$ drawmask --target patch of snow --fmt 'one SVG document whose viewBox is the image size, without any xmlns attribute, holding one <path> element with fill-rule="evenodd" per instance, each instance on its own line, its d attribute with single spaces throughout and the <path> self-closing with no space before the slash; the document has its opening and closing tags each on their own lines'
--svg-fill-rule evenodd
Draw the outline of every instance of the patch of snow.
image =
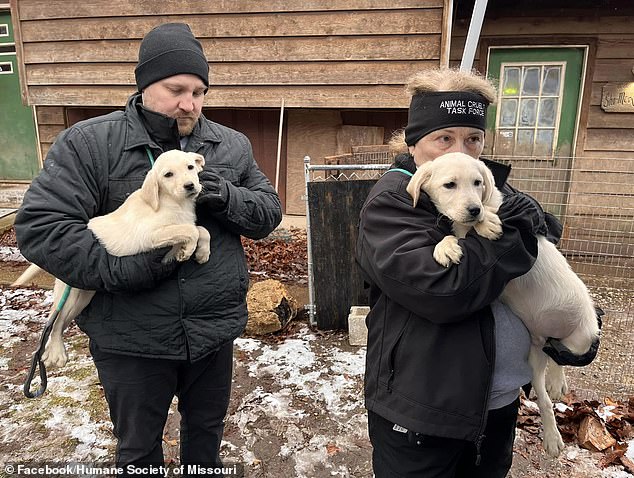
<svg viewBox="0 0 634 478">
<path fill-rule="evenodd" d="M 616 407 L 612 405 L 601 405 L 595 410 L 598 416 L 605 422 L 606 422 L 615 415 L 612 412 Z"/>
<path fill-rule="evenodd" d="M 17 247 L 3 246 L 0 249 L 0 261 L 23 262 L 29 262 L 22 255 Z"/>
<path fill-rule="evenodd" d="M 87 411 L 75 408 L 71 409 L 63 407 L 54 407 L 51 411 L 51 417 L 44 423 L 47 428 L 55 430 L 76 439 L 78 443 L 74 451 L 72 460 L 82 460 L 93 459 L 107 456 L 109 452 L 106 445 L 112 445 L 112 441 L 104 436 L 102 424 L 94 422 Z"/>
<path fill-rule="evenodd" d="M 563 413 L 569 410 L 572 410 L 572 407 L 560 402 L 556 402 L 554 405 L 555 410 L 556 410 Z"/>
<path fill-rule="evenodd" d="M 261 346 L 261 342 L 258 340 L 250 338 L 237 338 L 234 343 L 238 348 L 245 352 L 252 352 L 259 349 Z"/>
<path fill-rule="evenodd" d="M 0 370 L 7 370 L 9 369 L 8 365 L 11 359 L 6 357 L 0 357 Z"/>
<path fill-rule="evenodd" d="M 309 443 L 301 449 L 296 451 L 294 455 L 295 463 L 296 478 L 312 478 L 316 477 L 315 470 L 320 465 L 326 468 L 330 468 L 327 450 L 327 445 L 331 442 L 328 437 L 322 435 L 318 435 L 312 437 Z"/>
</svg>

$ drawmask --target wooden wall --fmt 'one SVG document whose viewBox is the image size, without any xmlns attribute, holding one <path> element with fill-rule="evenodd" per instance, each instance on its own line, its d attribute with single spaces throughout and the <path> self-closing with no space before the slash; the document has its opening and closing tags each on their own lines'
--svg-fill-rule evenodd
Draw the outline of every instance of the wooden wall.
<svg viewBox="0 0 634 478">
<path fill-rule="evenodd" d="M 176 0 L 167 2 L 114 0 L 11 0 L 11 7 L 18 37 L 18 55 L 22 60 L 26 99 L 31 105 L 96 106 L 121 106 L 134 90 L 134 69 L 141 37 L 155 25 L 168 21 L 188 23 L 202 43 L 210 63 L 212 88 L 204 105 L 210 107 L 278 107 L 283 97 L 287 107 L 326 108 L 407 107 L 401 87 L 413 70 L 440 64 L 445 4 L 450 0 L 289 0 L 216 2 L 205 0 Z"/>
<path fill-rule="evenodd" d="M 36 119 L 38 126 L 40 146 L 42 155 L 42 158 L 45 158 L 47 153 L 58 134 L 65 128 L 64 108 L 58 107 L 38 106 L 40 107 L 36 107 Z"/>
</svg>

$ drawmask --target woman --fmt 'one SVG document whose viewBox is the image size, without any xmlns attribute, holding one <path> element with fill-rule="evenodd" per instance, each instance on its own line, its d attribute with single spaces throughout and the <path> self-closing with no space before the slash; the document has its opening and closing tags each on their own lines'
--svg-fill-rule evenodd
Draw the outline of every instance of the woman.
<svg viewBox="0 0 634 478">
<path fill-rule="evenodd" d="M 537 255 L 536 232 L 547 233 L 545 214 L 535 201 L 505 184 L 510 168 L 493 162 L 487 162 L 506 198 L 498 213 L 503 225 L 503 237 L 493 242 L 470 232 L 460 243 L 464 254 L 461 262 L 445 269 L 432 258 L 434 246 L 452 231 L 450 222 L 440 215 L 424 193 L 415 208 L 405 188 L 416 167 L 448 152 L 463 152 L 477 159 L 483 151 L 486 109 L 496 98 L 496 88 L 487 80 L 474 74 L 452 70 L 431 70 L 412 76 L 406 88 L 412 97 L 404 139 L 409 151 L 396 157 L 394 167 L 381 178 L 370 193 L 361 212 L 357 258 L 369 288 L 368 343 L 365 382 L 365 394 L 370 436 L 373 446 L 373 465 L 376 478 L 393 477 L 499 478 L 506 476 L 511 464 L 520 387 L 530 382 L 531 372 L 527 361 L 531 339 L 520 319 L 496 299 L 509 281 L 529 271 Z"/>
</svg>

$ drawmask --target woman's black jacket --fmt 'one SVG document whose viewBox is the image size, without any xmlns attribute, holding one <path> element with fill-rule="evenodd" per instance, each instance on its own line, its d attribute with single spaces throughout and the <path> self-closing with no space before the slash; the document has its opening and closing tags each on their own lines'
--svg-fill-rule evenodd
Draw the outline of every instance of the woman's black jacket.
<svg viewBox="0 0 634 478">
<path fill-rule="evenodd" d="M 510 169 L 497 163 L 487 163 L 494 173 L 498 187 L 508 194 L 498 213 L 503 223 L 503 236 L 495 241 L 485 239 L 472 232 L 459 241 L 463 254 L 461 262 L 445 269 L 432 258 L 434 246 L 451 232 L 450 223 L 440 216 L 427 195 L 423 193 L 416 208 L 406 190 L 410 175 L 398 170 L 387 172 L 375 185 L 362 208 L 357 247 L 357 260 L 369 289 L 370 312 L 367 318 L 368 342 L 365 382 L 365 401 L 368 409 L 397 424 L 415 432 L 478 442 L 485 425 L 488 398 L 495 356 L 494 323 L 489 304 L 497 298 L 510 280 L 527 272 L 537 257 L 536 232 L 546 233 L 544 213 L 534 200 L 503 185 Z M 394 167 L 416 172 L 410 155 L 399 156 Z"/>
</svg>

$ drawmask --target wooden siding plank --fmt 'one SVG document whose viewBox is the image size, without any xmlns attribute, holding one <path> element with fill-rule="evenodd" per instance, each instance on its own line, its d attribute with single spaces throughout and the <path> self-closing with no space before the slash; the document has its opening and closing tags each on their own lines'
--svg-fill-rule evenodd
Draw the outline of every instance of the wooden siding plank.
<svg viewBox="0 0 634 478">
<path fill-rule="evenodd" d="M 523 17 L 515 19 L 507 18 L 502 21 L 485 21 L 482 28 L 481 37 L 489 37 L 504 36 L 517 38 L 516 44 L 520 45 L 524 43 L 520 37 L 524 36 L 528 39 L 533 40 L 538 36 L 550 37 L 554 35 L 563 36 L 577 35 L 581 34 L 585 36 L 604 34 L 622 34 L 630 35 L 632 31 L 632 17 L 624 16 L 620 17 L 614 16 L 605 16 L 603 17 L 568 18 L 556 17 L 549 18 L 539 17 Z M 463 21 L 456 25 L 458 32 L 458 27 L 468 29 L 468 21 Z"/>
<path fill-rule="evenodd" d="M 633 190 L 632 185 L 634 181 L 634 172 L 613 172 L 591 171 L 575 171 L 571 196 L 573 197 L 577 194 L 583 193 L 592 194 L 596 194 L 600 193 L 606 196 L 621 195 L 626 195 L 633 196 L 632 192 Z"/>
<path fill-rule="evenodd" d="M 634 58 L 634 35 L 632 35 L 630 30 L 630 37 L 622 35 L 624 34 L 612 35 L 601 35 L 598 42 L 597 53 L 597 58 L 606 59 L 610 58 L 613 59 L 617 58 L 630 59 Z"/>
<path fill-rule="evenodd" d="M 37 121 L 39 125 L 64 125 L 64 109 L 61 107 L 37 107 L 36 109 Z"/>
<path fill-rule="evenodd" d="M 634 113 L 606 113 L 598 106 L 590 106 L 589 110 L 588 123 L 588 128 L 629 128 L 634 129 Z"/>
<path fill-rule="evenodd" d="M 608 195 L 601 193 L 578 193 L 571 195 L 570 206 L 579 207 L 585 206 L 589 208 L 588 212 L 592 211 L 596 214 L 606 214 L 610 215 L 614 214 L 618 215 L 625 214 L 631 215 L 634 210 L 634 195 L 628 194 L 620 194 Z"/>
<path fill-rule="evenodd" d="M 407 108 L 409 102 L 403 91 L 402 85 L 394 86 L 383 85 L 353 86 L 318 86 L 306 85 L 302 86 L 219 87 L 214 89 L 212 94 L 207 94 L 204 107 L 266 107 L 279 108 L 280 100 L 284 97 L 286 108 Z M 120 107 L 124 105 L 129 95 L 135 91 L 134 87 L 116 86 L 111 87 L 93 86 L 60 86 L 56 87 L 38 86 L 31 86 L 29 90 L 31 103 L 36 105 L 97 106 L 111 106 Z"/>
<path fill-rule="evenodd" d="M 78 18 L 105 17 L 114 15 L 123 16 L 143 16 L 216 13 L 220 14 L 231 13 L 290 12 L 305 11 L 335 11 L 425 8 L 443 7 L 443 0 L 355 0 L 338 1 L 326 0 L 268 0 L 264 2 L 260 0 L 223 0 L 219 1 L 199 0 L 171 0 L 167 2 L 158 2 L 154 0 L 138 0 L 132 2 L 128 0 L 87 0 L 80 2 L 70 2 L 66 0 L 20 0 L 19 5 L 21 18 L 28 20 L 55 18 Z"/>
<path fill-rule="evenodd" d="M 22 35 L 24 43 L 46 41 L 129 39 L 141 39 L 147 32 L 160 23 L 169 22 L 184 22 L 189 24 L 193 32 L 199 39 L 208 38 L 311 36 L 326 36 L 335 35 L 346 36 L 382 34 L 415 34 L 440 33 L 442 28 L 442 9 L 418 9 L 404 14 L 398 11 L 352 12 L 345 14 L 327 12 L 280 14 L 236 15 L 204 15 L 180 17 L 166 16 L 157 17 L 95 18 L 22 22 Z"/>
<path fill-rule="evenodd" d="M 614 151 L 634 151 L 634 136 L 631 129 L 627 129 L 623 128 L 619 129 L 597 129 L 589 128 L 587 131 L 587 135 L 585 143 L 585 150 L 604 150 L 608 147 Z"/>
<path fill-rule="evenodd" d="M 618 152 L 606 150 L 595 150 L 593 151 L 588 151 L 583 153 L 583 156 L 578 156 L 575 160 L 575 167 L 590 169 L 601 169 L 617 171 L 634 171 L 634 154 L 631 152 Z"/>
<path fill-rule="evenodd" d="M 212 85 L 255 85 L 348 84 L 404 84 L 407 78 L 417 71 L 438 66 L 438 60 L 419 61 L 392 61 L 387 64 L 383 62 L 351 61 L 329 62 L 304 62 L 210 63 L 210 81 Z M 27 66 L 27 80 L 29 85 L 135 85 L 134 63 L 101 64 L 93 63 L 44 65 L 40 64 Z"/>
<path fill-rule="evenodd" d="M 45 159 L 47 154 L 50 149 L 52 145 L 52 143 L 48 143 L 40 142 L 41 157 Z"/>
<path fill-rule="evenodd" d="M 58 135 L 64 128 L 64 124 L 60 124 L 56 125 L 40 125 L 39 130 L 40 144 L 52 144 L 55 140 Z"/>
<path fill-rule="evenodd" d="M 410 35 L 405 42 L 402 36 L 315 37 L 295 38 L 208 39 L 202 41 L 203 47 L 210 62 L 252 61 L 318 61 L 341 60 L 421 60 L 438 59 L 440 51 L 440 35 Z M 24 44 L 24 64 L 43 63 L 112 62 L 137 62 L 139 41 L 113 40 L 106 43 L 97 41 L 75 42 L 41 42 Z"/>
<path fill-rule="evenodd" d="M 621 59 L 597 59 L 595 63 L 593 79 L 593 82 L 627 82 L 632 80 L 632 61 L 624 61 Z M 632 51 L 632 57 L 634 57 L 634 51 Z"/>
</svg>

